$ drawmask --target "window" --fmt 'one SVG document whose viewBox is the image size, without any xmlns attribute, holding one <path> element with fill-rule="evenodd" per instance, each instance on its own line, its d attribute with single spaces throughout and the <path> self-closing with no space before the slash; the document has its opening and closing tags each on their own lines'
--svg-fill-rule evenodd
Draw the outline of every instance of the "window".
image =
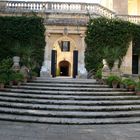
<svg viewBox="0 0 140 140">
<path fill-rule="evenodd" d="M 70 41 L 62 41 L 61 46 L 61 51 L 65 52 L 69 52 L 70 50 Z"/>
</svg>

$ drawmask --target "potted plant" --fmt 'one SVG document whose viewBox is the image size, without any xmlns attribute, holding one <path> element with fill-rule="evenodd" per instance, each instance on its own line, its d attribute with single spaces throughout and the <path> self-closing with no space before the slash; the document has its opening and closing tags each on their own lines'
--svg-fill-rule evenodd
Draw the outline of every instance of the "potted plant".
<svg viewBox="0 0 140 140">
<path fill-rule="evenodd" d="M 0 76 L 0 89 L 4 89 L 4 87 L 7 81 L 7 75 L 5 73 L 1 73 Z"/>
<path fill-rule="evenodd" d="M 136 82 L 132 79 L 130 78 L 126 78 L 128 79 L 124 79 L 123 82 L 128 91 L 134 91 L 136 86 Z"/>
<path fill-rule="evenodd" d="M 110 87 L 117 88 L 117 87 L 121 80 L 119 76 L 115 75 L 110 75 L 107 79 L 107 83 L 108 83 Z"/>
</svg>

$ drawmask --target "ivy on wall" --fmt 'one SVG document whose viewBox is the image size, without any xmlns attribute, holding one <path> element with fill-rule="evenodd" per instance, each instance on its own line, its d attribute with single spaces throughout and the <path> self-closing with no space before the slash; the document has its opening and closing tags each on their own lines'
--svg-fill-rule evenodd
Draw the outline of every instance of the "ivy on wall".
<svg viewBox="0 0 140 140">
<path fill-rule="evenodd" d="M 87 26 L 86 36 L 85 41 L 87 45 L 87 47 L 85 51 L 85 62 L 87 70 L 95 69 L 96 70 L 102 67 L 102 60 L 105 58 L 110 68 L 110 70 L 113 66 L 115 61 L 118 60 L 119 60 L 119 64 L 121 65 L 122 60 L 124 56 L 125 56 L 129 46 L 130 41 L 134 39 L 138 40 L 139 38 L 140 40 L 140 26 L 129 22 L 127 21 L 123 21 L 119 19 L 109 19 L 103 17 L 92 19 L 91 18 Z"/>
<path fill-rule="evenodd" d="M 0 60 L 1 60 L 7 57 L 12 57 L 15 55 L 17 55 L 21 57 L 21 59 L 25 65 L 29 65 L 29 63 L 36 65 L 42 65 L 43 58 L 44 56 L 45 38 L 44 34 L 45 30 L 42 20 L 43 22 L 42 18 L 36 17 L 35 16 L 31 17 L 27 17 L 21 16 L 23 17 L 0 17 Z"/>
</svg>

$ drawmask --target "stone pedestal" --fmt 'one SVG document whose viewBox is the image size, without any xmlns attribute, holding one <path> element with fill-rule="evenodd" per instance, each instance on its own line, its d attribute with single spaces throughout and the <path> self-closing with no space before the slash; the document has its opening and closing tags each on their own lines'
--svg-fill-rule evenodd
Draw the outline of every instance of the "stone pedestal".
<svg viewBox="0 0 140 140">
<path fill-rule="evenodd" d="M 118 59 L 114 64 L 114 67 L 112 69 L 110 73 L 111 75 L 115 75 L 120 76 L 121 74 L 121 73 L 118 67 L 119 63 Z"/>
<path fill-rule="evenodd" d="M 44 64 L 41 69 L 40 74 L 41 77 L 51 77 L 51 69 L 50 65 L 51 67 L 51 62 L 49 61 L 45 61 Z"/>
<path fill-rule="evenodd" d="M 87 72 L 85 68 L 84 64 L 79 64 L 78 67 L 78 77 L 76 78 L 87 79 Z"/>
<path fill-rule="evenodd" d="M 110 70 L 105 59 L 103 59 L 103 63 L 102 74 L 102 79 L 106 79 L 110 74 Z"/>
<path fill-rule="evenodd" d="M 121 74 L 121 73 L 118 67 L 118 59 L 114 64 L 114 68 L 113 66 L 112 70 L 110 70 L 105 59 L 103 59 L 103 65 L 104 65 L 102 69 L 102 75 L 103 79 L 105 79 L 109 76 L 111 75 L 115 75 L 120 76 Z"/>
</svg>

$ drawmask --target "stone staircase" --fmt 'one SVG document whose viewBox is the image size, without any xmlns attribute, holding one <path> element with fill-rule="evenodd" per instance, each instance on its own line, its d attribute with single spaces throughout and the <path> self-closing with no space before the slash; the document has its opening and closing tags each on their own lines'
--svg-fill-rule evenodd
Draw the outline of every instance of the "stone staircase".
<svg viewBox="0 0 140 140">
<path fill-rule="evenodd" d="M 0 120 L 16 121 L 27 122 L 46 123 L 55 124 L 106 124 L 129 123 L 140 123 L 140 96 L 136 96 L 133 92 L 128 92 L 123 89 L 112 89 L 105 85 L 99 85 L 95 80 L 81 79 L 56 78 L 52 79 L 42 79 L 38 78 L 37 80 L 24 84 L 19 87 L 15 86 L 6 89 L 0 92 Z"/>
</svg>

